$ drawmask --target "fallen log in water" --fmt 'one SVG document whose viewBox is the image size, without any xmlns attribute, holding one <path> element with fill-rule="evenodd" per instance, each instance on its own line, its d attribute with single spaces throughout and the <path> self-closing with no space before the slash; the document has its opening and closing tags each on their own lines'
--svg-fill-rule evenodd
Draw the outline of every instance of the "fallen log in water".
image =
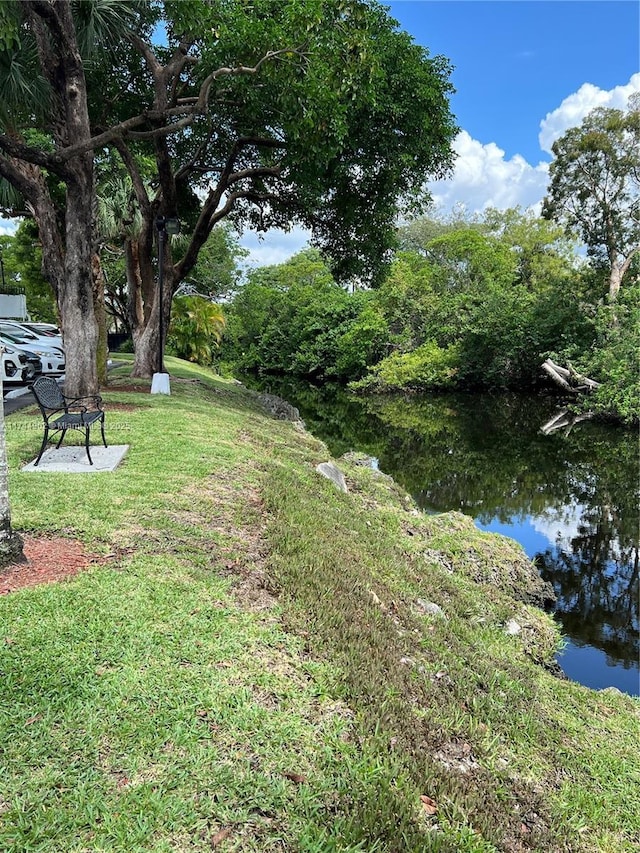
<svg viewBox="0 0 640 853">
<path fill-rule="evenodd" d="M 594 380 L 580 374 L 570 366 L 566 368 L 556 364 L 548 357 L 542 365 L 542 368 L 557 385 L 567 392 L 573 394 L 584 393 L 582 392 L 590 393 L 601 385 Z"/>
</svg>

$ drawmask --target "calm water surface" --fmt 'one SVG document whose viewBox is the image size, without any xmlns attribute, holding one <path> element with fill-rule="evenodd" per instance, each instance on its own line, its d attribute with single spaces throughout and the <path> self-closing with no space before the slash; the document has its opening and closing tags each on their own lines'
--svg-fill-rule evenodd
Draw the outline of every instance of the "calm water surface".
<svg viewBox="0 0 640 853">
<path fill-rule="evenodd" d="M 342 390 L 269 380 L 263 387 L 297 406 L 310 431 L 326 442 L 334 458 L 354 449 L 374 456 L 381 468 L 412 494 L 420 507 L 429 512 L 457 510 L 472 516 L 479 527 L 515 538 L 553 586 L 558 599 L 555 613 L 568 643 L 558 660 L 568 677 L 596 689 L 613 686 L 632 695 L 640 694 L 639 660 L 640 628 L 638 489 L 640 478 L 637 433 L 584 420 L 571 429 L 544 435 L 540 428 L 557 412 L 555 400 L 509 395 L 454 395 L 356 399 Z"/>
</svg>

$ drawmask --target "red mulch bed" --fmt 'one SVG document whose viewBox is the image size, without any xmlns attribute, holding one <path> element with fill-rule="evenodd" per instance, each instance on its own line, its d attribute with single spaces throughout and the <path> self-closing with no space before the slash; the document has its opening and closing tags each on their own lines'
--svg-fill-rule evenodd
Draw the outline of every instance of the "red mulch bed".
<svg viewBox="0 0 640 853">
<path fill-rule="evenodd" d="M 61 537 L 47 538 L 39 538 L 24 536 L 24 552 L 27 562 L 8 566 L 0 570 L 0 595 L 9 593 L 25 587 L 29 587 L 44 583 L 56 582 L 72 576 L 92 565 L 103 562 L 105 558 L 87 553 L 82 543 L 76 540 Z"/>
</svg>

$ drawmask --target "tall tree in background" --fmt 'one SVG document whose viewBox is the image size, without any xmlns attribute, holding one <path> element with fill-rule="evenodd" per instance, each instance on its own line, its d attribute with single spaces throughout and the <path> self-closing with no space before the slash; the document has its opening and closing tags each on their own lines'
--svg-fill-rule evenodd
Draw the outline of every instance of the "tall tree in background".
<svg viewBox="0 0 640 853">
<path fill-rule="evenodd" d="M 362 0 L 307 0 L 303 3 L 190 0 L 151 3 L 144 0 L 50 0 L 0 3 L 0 91 L 14 100 L 16 91 L 42 94 L 37 112 L 30 96 L 18 112 L 6 112 L 0 137 L 0 174 L 19 189 L 39 226 L 46 274 L 57 293 L 68 356 L 70 393 L 89 393 L 96 384 L 95 358 L 97 333 L 91 305 L 91 253 L 95 243 L 93 151 L 116 151 L 129 175 L 141 221 L 130 279 L 140 309 L 135 319 L 136 374 L 150 375 L 157 364 L 160 301 L 165 307 L 164 330 L 169 327 L 171 297 L 193 267 L 214 226 L 228 217 L 238 229 L 307 226 L 333 262 L 337 275 L 376 278 L 387 257 L 397 212 L 420 206 L 424 181 L 446 175 L 452 161 L 451 142 L 457 130 L 449 110 L 449 64 L 441 57 L 432 58 L 391 20 L 382 6 Z M 181 218 L 190 239 L 175 259 L 171 240 L 165 241 L 163 300 L 159 300 L 155 278 L 154 237 L 159 216 Z M 148 182 L 148 157 L 154 161 L 153 182 Z M 52 183 L 65 204 L 56 206 Z M 24 47 L 24 63 L 15 59 Z"/>
<path fill-rule="evenodd" d="M 624 278 L 630 271 L 634 258 L 640 250 L 640 103 L 632 98 L 628 111 L 600 108 L 589 113 L 580 126 L 572 128 L 553 144 L 554 160 L 551 164 L 549 193 L 544 202 L 543 215 L 579 232 L 592 259 L 605 265 L 608 271 L 610 302 L 616 300 Z"/>
</svg>

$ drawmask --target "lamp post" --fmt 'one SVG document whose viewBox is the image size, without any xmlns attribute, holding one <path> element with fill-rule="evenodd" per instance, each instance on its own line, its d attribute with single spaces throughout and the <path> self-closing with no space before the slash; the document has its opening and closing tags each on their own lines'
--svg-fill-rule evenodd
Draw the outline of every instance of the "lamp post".
<svg viewBox="0 0 640 853">
<path fill-rule="evenodd" d="M 158 328 L 159 332 L 158 351 L 157 372 L 153 375 L 151 389 L 151 393 L 170 394 L 170 387 L 169 374 L 163 371 L 164 342 L 164 252 L 167 236 L 180 234 L 180 221 L 175 218 L 167 218 L 162 216 L 156 219 L 156 225 L 158 233 L 158 285 L 159 289 L 158 298 Z"/>
</svg>

